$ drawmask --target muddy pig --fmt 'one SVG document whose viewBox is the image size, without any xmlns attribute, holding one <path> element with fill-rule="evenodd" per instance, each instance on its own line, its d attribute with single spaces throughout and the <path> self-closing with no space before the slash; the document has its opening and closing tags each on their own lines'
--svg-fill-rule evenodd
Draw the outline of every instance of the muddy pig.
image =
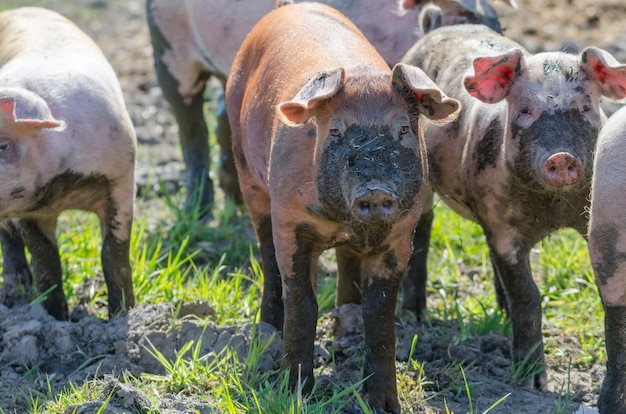
<svg viewBox="0 0 626 414">
<path fill-rule="evenodd" d="M 400 413 L 396 391 L 394 314 L 398 288 L 412 249 L 411 241 L 424 199 L 427 168 L 418 122 L 420 113 L 443 123 L 458 112 L 458 102 L 443 95 L 438 87 L 416 67 L 400 64 L 391 69 L 361 33 L 348 19 L 334 9 L 318 3 L 302 3 L 283 6 L 268 14 L 251 30 L 235 59 L 226 90 L 227 113 L 233 129 L 233 146 L 240 184 L 259 241 L 265 280 L 260 318 L 283 330 L 284 357 L 283 366 L 290 371 L 289 386 L 296 387 L 300 368 L 305 390 L 310 391 L 313 383 L 313 349 L 318 313 L 315 282 L 318 258 L 324 250 L 335 247 L 338 264 L 337 305 L 362 302 L 366 345 L 364 373 L 370 403 L 377 408 Z"/>
<path fill-rule="evenodd" d="M 443 26 L 428 33 L 403 57 L 403 62 L 420 66 L 448 95 L 462 101 L 463 109 L 458 120 L 445 126 L 425 125 L 424 135 L 428 151 L 431 185 L 443 201 L 459 214 L 480 224 L 484 230 L 494 271 L 499 305 L 507 311 L 512 324 L 514 359 L 519 362 L 532 352 L 530 363 L 536 362 L 541 370 L 527 383 L 543 389 L 547 381 L 543 354 L 541 297 L 532 277 L 529 260 L 530 248 L 557 229 L 570 227 L 586 236 L 593 152 L 598 132 L 605 118 L 599 106 L 601 95 L 615 100 L 626 96 L 626 70 L 608 53 L 595 47 L 587 47 L 578 55 L 557 52 L 530 54 L 518 44 L 481 25 Z M 404 306 L 422 316 L 425 306 L 426 258 L 433 211 L 426 206 L 415 237 L 415 250 L 404 284 Z"/>
<path fill-rule="evenodd" d="M 195 201 L 191 197 L 198 197 L 206 219 L 211 217 L 210 207 L 213 201 L 213 184 L 210 176 L 208 132 L 203 113 L 204 93 L 207 80 L 213 76 L 223 84 L 227 78 L 234 56 L 247 33 L 262 16 L 274 8 L 275 0 L 236 1 L 228 0 L 189 0 L 182 2 L 167 0 L 147 0 L 147 13 L 157 77 L 165 98 L 168 102 L 179 127 L 179 137 L 186 169 L 187 208 Z M 357 25 L 390 65 L 396 64 L 418 38 L 417 28 L 418 14 L 427 1 L 405 0 L 321 0 L 343 13 Z M 230 129 L 221 96 L 217 111 L 217 138 L 221 154 L 219 181 L 226 195 L 241 203 L 241 197 L 232 156 Z M 488 24 L 498 31 L 500 27 L 495 13 L 485 0 L 480 0 L 478 7 L 475 1 L 445 0 L 433 0 L 443 11 L 444 23 L 463 21 Z M 506 0 L 505 4 L 514 5 L 510 0 Z"/>
<path fill-rule="evenodd" d="M 11 302 L 32 298 L 47 292 L 43 305 L 50 314 L 61 320 L 68 319 L 68 308 L 62 285 L 62 270 L 55 234 L 57 217 L 63 210 L 78 209 L 94 212 L 100 218 L 102 237 L 102 266 L 108 290 L 109 312 L 112 316 L 134 305 L 134 299 L 129 258 L 129 245 L 134 206 L 134 163 L 136 143 L 135 133 L 125 106 L 119 84 L 112 68 L 96 45 L 70 21 L 51 11 L 38 8 L 19 8 L 0 13 L 0 178 L 0 220 L 4 221 L 0 237 L 3 252 L 4 300 Z M 24 242 L 31 254 L 32 275 L 25 257 Z"/>
<path fill-rule="evenodd" d="M 626 106 L 611 116 L 600 132 L 596 146 L 589 226 L 589 252 L 597 283 L 602 299 L 605 315 L 605 329 L 607 356 L 607 371 L 600 394 L 598 404 L 601 413 L 619 413 L 626 412 L 626 329 L 626 244 L 624 228 L 626 221 L 626 172 L 624 158 L 626 151 Z"/>
</svg>

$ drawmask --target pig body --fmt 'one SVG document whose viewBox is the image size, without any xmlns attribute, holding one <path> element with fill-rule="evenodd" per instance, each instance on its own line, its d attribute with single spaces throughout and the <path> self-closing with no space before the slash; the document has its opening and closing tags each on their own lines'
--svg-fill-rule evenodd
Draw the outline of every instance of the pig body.
<svg viewBox="0 0 626 414">
<path fill-rule="evenodd" d="M 605 335 L 607 354 L 607 371 L 598 401 L 599 410 L 603 413 L 611 413 L 626 412 L 626 379 L 624 375 L 626 368 L 626 249 L 624 222 L 626 224 L 626 201 L 624 197 L 626 190 L 626 170 L 624 160 L 626 149 L 626 106 L 612 115 L 602 129 L 598 138 L 596 149 L 589 224 L 589 252 L 598 287 L 602 297 L 605 314 Z"/>
<path fill-rule="evenodd" d="M 4 293 L 7 300 L 31 299 L 51 289 L 43 303 L 47 311 L 58 319 L 68 319 L 68 309 L 62 286 L 62 271 L 55 235 L 57 217 L 63 210 L 78 209 L 95 212 L 100 220 L 103 240 L 102 265 L 108 291 L 110 316 L 134 305 L 129 252 L 130 236 L 134 205 L 134 178 L 135 132 L 126 110 L 119 84 L 112 68 L 96 45 L 70 21 L 52 11 L 36 8 L 21 8 L 0 13 L 0 177 L 0 217 L 5 223 L 0 239 L 4 258 Z M 23 240 L 32 255 L 32 275 L 25 258 Z"/>
<path fill-rule="evenodd" d="M 199 196 L 200 206 L 208 208 L 213 200 L 213 186 L 209 173 L 209 159 L 208 132 L 203 115 L 204 90 L 207 80 L 212 76 L 224 83 L 227 77 L 236 52 L 248 32 L 259 19 L 274 8 L 275 0 L 256 0 L 252 2 L 225 0 L 187 0 L 181 3 L 167 0 L 147 0 L 147 14 L 154 54 L 155 67 L 159 83 L 179 126 L 179 136 L 186 167 L 186 187 L 188 191 L 188 204 L 192 195 Z M 417 39 L 417 20 L 424 1 L 405 1 L 405 11 L 401 12 L 396 0 L 322 0 L 327 4 L 339 10 L 355 23 L 391 66 L 396 63 Z M 232 155 L 229 124 L 221 100 L 217 112 L 217 139 L 222 153 L 219 174 L 220 184 L 226 195 L 239 202 L 241 198 Z M 461 22 L 483 22 L 499 30 L 499 24 L 493 10 L 484 0 L 480 0 L 482 11 L 457 0 L 435 0 L 436 4 L 443 9 L 444 23 Z"/>
<path fill-rule="evenodd" d="M 400 412 L 396 391 L 394 314 L 398 288 L 410 255 L 413 230 L 419 217 L 425 189 L 426 169 L 423 144 L 418 128 L 418 114 L 423 113 L 434 119 L 446 119 L 458 111 L 458 102 L 445 97 L 433 82 L 417 68 L 400 64 L 391 71 L 384 60 L 351 22 L 334 9 L 316 2 L 283 6 L 264 17 L 253 29 L 244 42 L 234 62 L 226 88 L 227 111 L 233 132 L 233 146 L 240 185 L 258 237 L 265 279 L 260 318 L 283 330 L 284 357 L 283 366 L 290 370 L 290 387 L 296 387 L 300 369 L 305 389 L 310 391 L 313 381 L 313 349 L 318 312 L 315 291 L 318 258 L 323 251 L 335 247 L 338 261 L 337 304 L 362 303 L 366 337 L 364 375 L 371 375 L 366 384 L 370 403 L 376 408 Z"/>
<path fill-rule="evenodd" d="M 403 61 L 421 67 L 448 95 L 462 101 L 463 109 L 458 120 L 443 127 L 426 125 L 425 139 L 428 150 L 431 184 L 442 200 L 463 216 L 480 224 L 484 230 L 495 274 L 499 305 L 507 310 L 512 323 L 514 357 L 518 362 L 532 352 L 530 361 L 544 365 L 541 331 L 541 297 L 532 277 L 529 260 L 530 249 L 538 242 L 557 229 L 571 227 L 586 235 L 593 152 L 598 132 L 605 118 L 599 106 L 601 96 L 616 99 L 626 96 L 626 69 L 605 51 L 590 47 L 575 55 L 560 53 L 530 54 L 517 44 L 481 25 L 461 25 L 439 28 L 428 33 L 408 52 Z M 404 283 L 405 295 L 404 306 L 421 315 L 425 307 L 426 257 L 433 210 L 425 208 L 426 212 L 416 232 L 416 249 Z M 541 388 L 545 386 L 547 379 L 545 370 L 534 377 L 534 386 Z"/>
</svg>

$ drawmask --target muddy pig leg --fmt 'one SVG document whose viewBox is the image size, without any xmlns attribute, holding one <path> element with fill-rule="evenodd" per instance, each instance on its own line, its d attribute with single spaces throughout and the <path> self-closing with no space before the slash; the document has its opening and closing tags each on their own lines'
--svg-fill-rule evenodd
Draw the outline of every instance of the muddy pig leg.
<svg viewBox="0 0 626 414">
<path fill-rule="evenodd" d="M 361 304 L 361 260 L 359 255 L 347 248 L 338 247 L 335 249 L 336 253 L 338 270 L 337 273 L 337 281 L 336 304 L 337 307 L 348 303 Z"/>
<path fill-rule="evenodd" d="M 399 270 L 397 258 L 393 252 L 389 252 L 375 260 L 364 259 L 363 296 L 363 314 L 366 350 L 363 376 L 367 377 L 371 375 L 365 384 L 369 402 L 373 407 L 393 413 L 400 413 L 400 406 L 397 397 L 395 358 L 395 311 L 396 301 L 404 269 Z"/>
<path fill-rule="evenodd" d="M 284 286 L 283 293 L 283 299 L 285 307 L 285 318 L 283 336 L 283 368 L 289 370 L 289 387 L 293 390 L 297 389 L 299 379 L 303 382 L 302 389 L 307 395 L 312 389 L 314 381 L 313 370 L 314 344 L 318 311 L 317 300 L 312 282 L 312 277 L 317 271 L 317 263 L 320 253 L 320 249 L 318 245 L 319 236 L 313 227 L 307 224 L 300 224 L 289 234 L 285 234 L 275 240 L 281 245 L 277 244 L 278 260 Z"/>
<path fill-rule="evenodd" d="M 283 331 L 284 315 L 284 307 L 282 297 L 282 282 L 276 259 L 275 249 L 273 239 L 271 216 L 267 215 L 262 215 L 253 220 L 258 238 L 264 276 L 264 286 L 261 305 L 261 320 L 271 324 L 279 331 Z"/>
<path fill-rule="evenodd" d="M 219 178 L 220 186 L 223 190 L 226 196 L 230 197 L 237 205 L 242 205 L 243 201 L 236 170 L 232 148 L 231 130 L 226 110 L 226 106 L 224 100 L 224 94 L 220 92 L 218 99 L 218 105 L 216 111 L 217 124 L 216 133 L 217 140 L 221 153 L 221 159 L 219 171 Z"/>
<path fill-rule="evenodd" d="M 413 245 L 413 250 L 406 273 L 402 281 L 402 289 L 403 295 L 402 308 L 411 311 L 417 316 L 418 320 L 425 320 L 426 316 L 426 294 L 427 272 L 427 259 L 431 234 L 431 231 L 434 214 L 432 207 L 425 207 L 426 209 L 421 217 L 414 234 Z"/>
<path fill-rule="evenodd" d="M 530 249 L 518 247 L 511 252 L 499 252 L 496 248 L 495 238 L 487 236 L 487 240 L 490 247 L 491 258 L 497 275 L 500 279 L 507 302 L 513 333 L 513 351 L 514 361 L 517 365 L 526 360 L 532 376 L 525 381 L 526 386 L 544 390 L 547 383 L 547 374 L 545 368 L 542 334 L 542 318 L 541 297 L 538 289 L 533 280 L 530 269 L 529 258 Z M 484 231 L 488 236 L 490 231 Z"/>
<path fill-rule="evenodd" d="M 163 61 L 163 55 L 169 47 L 166 40 L 154 22 L 149 22 L 153 45 L 154 65 L 158 81 L 164 96 L 171 108 L 179 128 L 179 135 L 184 161 L 186 165 L 186 185 L 187 195 L 185 207 L 189 211 L 198 202 L 204 218 L 210 219 L 212 215 L 211 209 L 214 198 L 212 181 L 209 175 L 209 164 L 210 160 L 208 138 L 208 130 L 205 122 L 203 108 L 204 99 L 203 98 L 204 88 L 191 97 L 184 98 L 178 91 L 178 82 L 169 71 Z M 200 77 L 193 81 L 202 82 L 209 78 L 210 73 L 202 73 Z"/>
<path fill-rule="evenodd" d="M 118 181 L 116 187 L 112 189 L 110 201 L 102 212 L 97 212 L 100 219 L 103 242 L 101 254 L 102 266 L 108 292 L 109 317 L 113 317 L 135 306 L 135 301 L 133 289 L 132 273 L 129 256 L 132 225 L 134 214 L 134 182 L 131 177 L 126 183 Z"/>
<path fill-rule="evenodd" d="M 22 219 L 17 222 L 17 226 L 24 241 L 31 254 L 31 261 L 33 272 L 35 294 L 39 295 L 50 290 L 43 302 L 43 306 L 49 314 L 59 320 L 67 320 L 69 315 L 67 303 L 64 294 L 62 282 L 62 271 L 59 253 L 55 236 L 56 224 L 56 217 L 43 220 Z"/>
<path fill-rule="evenodd" d="M 20 303 L 26 303 L 31 299 L 32 287 L 32 277 L 28 263 L 25 254 L 25 245 L 16 228 L 12 221 L 8 219 L 0 230 L 0 244 L 2 245 L 3 259 L 3 274 L 4 284 L 0 293 L 0 301 L 9 307 Z"/>
</svg>

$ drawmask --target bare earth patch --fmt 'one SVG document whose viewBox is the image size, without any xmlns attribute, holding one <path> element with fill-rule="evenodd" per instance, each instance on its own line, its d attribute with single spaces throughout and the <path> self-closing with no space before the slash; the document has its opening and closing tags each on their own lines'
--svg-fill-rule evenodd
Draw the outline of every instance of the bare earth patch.
<svg viewBox="0 0 626 414">
<path fill-rule="evenodd" d="M 101 386 L 99 397 L 76 408 L 76 413 L 94 413 L 108 396 L 113 396 L 105 413 L 148 412 L 155 410 L 165 413 L 217 412 L 212 401 L 200 401 L 188 398 L 184 394 L 162 395 L 156 405 L 139 391 L 117 380 L 124 370 L 138 377 L 141 373 L 164 374 L 164 368 L 147 350 L 152 345 L 171 359 L 186 342 L 202 339 L 202 353 L 218 353 L 227 346 L 233 346 L 241 359 L 245 358 L 252 340 L 259 335 L 268 340 L 276 332 L 271 326 L 260 324 L 253 335 L 252 326 L 218 326 L 197 321 L 213 312 L 209 304 L 199 302 L 184 304 L 176 322 L 172 320 L 175 304 L 140 305 L 127 315 L 108 322 L 77 310 L 71 322 L 57 322 L 39 306 L 7 308 L 0 304 L 0 407 L 6 412 L 27 413 L 19 397 L 33 390 L 46 391 L 49 383 L 56 391 L 70 383 L 81 384 L 87 379 L 98 378 Z M 470 383 L 477 384 L 471 391 L 473 403 L 481 413 L 505 394 L 512 394 L 491 413 L 554 413 L 562 400 L 563 387 L 570 382 L 573 396 L 571 411 L 576 411 L 581 403 L 595 408 L 605 369 L 603 363 L 569 367 L 549 361 L 549 390 L 541 392 L 518 387 L 507 379 L 511 363 L 509 338 L 495 333 L 486 334 L 460 343 L 455 327 L 436 321 L 423 325 L 402 314 L 396 321 L 398 371 L 405 370 L 409 355 L 424 364 L 425 375 L 432 382 L 425 397 L 458 382 L 458 367 L 462 366 Z M 141 187 L 154 187 L 158 178 L 168 181 L 168 190 L 175 191 L 181 184 L 181 164 L 175 125 L 155 79 L 143 0 L 77 0 L 70 2 L 59 0 L 27 0 L 18 3 L 45 6 L 58 11 L 72 19 L 97 41 L 117 71 L 139 139 L 137 176 Z M 518 11 L 499 6 L 507 35 L 527 46 L 533 52 L 544 50 L 578 50 L 590 43 L 604 48 L 626 64 L 626 6 L 623 0 L 518 0 Z M 363 341 L 359 306 L 345 306 L 325 316 L 319 325 L 316 344 L 316 362 L 319 387 L 332 383 L 352 382 L 360 378 Z M 445 405 L 455 413 L 467 412 L 469 405 L 464 391 L 456 389 L 414 407 L 414 412 L 445 413 Z M 551 347 L 561 348 L 581 347 L 578 339 L 565 336 L 547 324 L 544 339 Z M 263 357 L 261 369 L 270 370 L 279 367 L 281 344 L 279 334 Z M 343 411 L 357 414 L 361 410 L 355 405 Z M 148 216 L 149 212 L 138 209 L 137 216 Z"/>
</svg>

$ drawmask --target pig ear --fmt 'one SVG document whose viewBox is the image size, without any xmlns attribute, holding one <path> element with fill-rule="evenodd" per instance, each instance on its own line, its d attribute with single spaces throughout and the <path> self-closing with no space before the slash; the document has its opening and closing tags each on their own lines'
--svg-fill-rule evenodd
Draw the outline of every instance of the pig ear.
<svg viewBox="0 0 626 414">
<path fill-rule="evenodd" d="M 301 125 L 307 122 L 313 116 L 311 110 L 317 106 L 322 101 L 334 96 L 342 86 L 345 73 L 343 68 L 338 68 L 330 71 L 320 71 L 312 78 L 307 83 L 297 94 L 291 101 L 283 102 L 278 105 L 279 114 L 285 123 L 289 125 Z"/>
<path fill-rule="evenodd" d="M 416 101 L 420 113 L 432 120 L 440 121 L 437 123 L 446 123 L 456 119 L 461 107 L 460 101 L 447 97 L 441 89 L 420 69 L 414 66 L 399 63 L 394 66 L 393 70 L 392 81 L 395 88 L 412 103 Z"/>
<path fill-rule="evenodd" d="M 600 88 L 602 95 L 615 100 L 626 98 L 626 65 L 622 65 L 609 53 L 596 47 L 586 47 L 581 54 L 581 66 L 596 82 Z"/>
<path fill-rule="evenodd" d="M 466 76 L 464 80 L 464 85 L 469 94 L 485 103 L 495 103 L 499 102 L 507 96 L 517 76 L 521 72 L 523 61 L 523 54 L 521 50 L 517 49 L 513 49 L 502 55 L 476 58 L 473 62 L 474 76 Z"/>
<path fill-rule="evenodd" d="M 15 88 L 5 88 L 0 91 L 0 113 L 7 122 L 14 124 L 28 126 L 40 129 L 47 129 L 63 127 L 65 122 L 55 119 L 52 115 L 48 106 L 42 98 L 35 94 L 29 91 Z"/>
</svg>

